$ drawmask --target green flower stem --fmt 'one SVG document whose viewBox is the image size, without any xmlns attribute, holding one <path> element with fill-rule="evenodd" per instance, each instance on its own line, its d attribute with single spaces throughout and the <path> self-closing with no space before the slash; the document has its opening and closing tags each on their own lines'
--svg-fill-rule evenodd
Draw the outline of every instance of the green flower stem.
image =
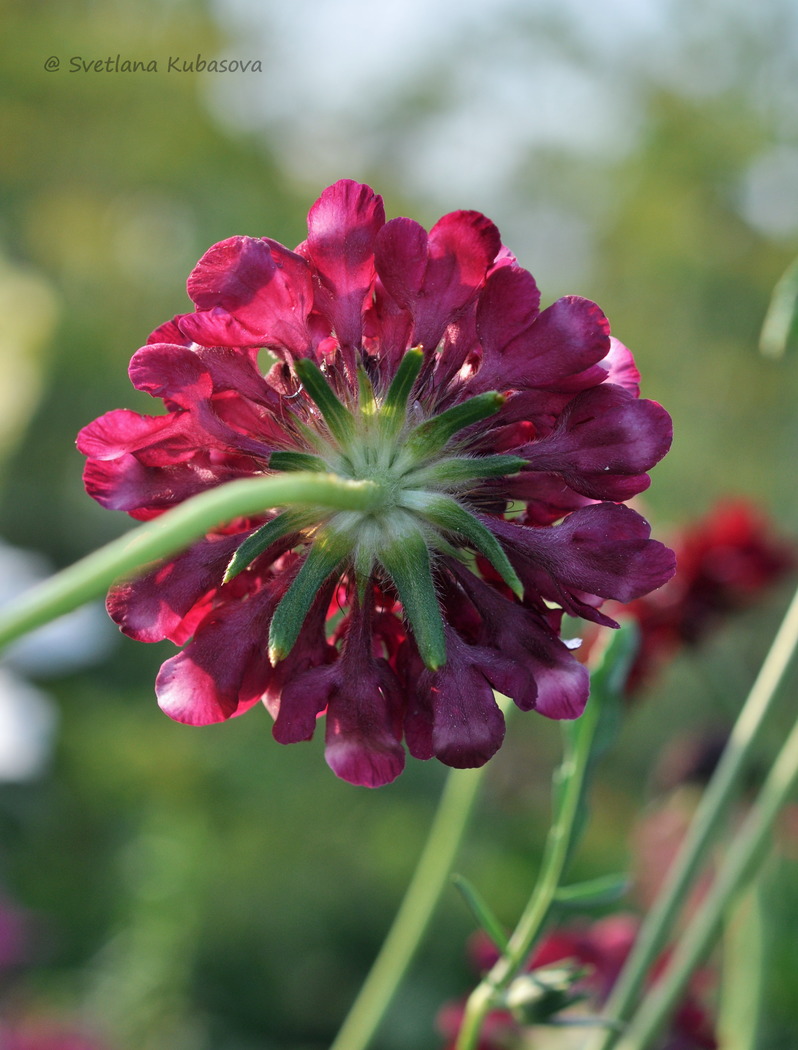
<svg viewBox="0 0 798 1050">
<path fill-rule="evenodd" d="M 211 530 L 236 518 L 262 514 L 269 509 L 289 505 L 365 510 L 380 500 L 381 488 L 371 481 L 348 481 L 331 474 L 299 473 L 238 480 L 200 494 L 101 548 L 27 592 L 0 613 L 0 647 L 99 596 L 115 581 L 141 573 L 153 563 L 179 552 Z"/>
<path fill-rule="evenodd" d="M 535 888 L 514 932 L 510 938 L 505 952 L 468 999 L 460 1032 L 456 1044 L 456 1050 L 475 1050 L 486 1015 L 493 1008 L 500 993 L 506 990 L 525 963 L 555 900 L 576 833 L 582 808 L 583 792 L 600 713 L 599 704 L 589 702 L 576 727 L 559 772 L 561 792 L 555 818 L 548 835 L 540 872 Z"/>
<path fill-rule="evenodd" d="M 366 1050 L 393 997 L 421 941 L 433 912 L 446 885 L 471 812 L 485 770 L 484 768 L 450 771 L 421 856 L 396 917 L 365 982 L 330 1050 Z M 506 716 L 509 703 L 497 695 L 497 699 Z"/>
<path fill-rule="evenodd" d="M 614 1023 L 628 1020 L 644 986 L 649 970 L 664 947 L 678 913 L 735 796 L 763 722 L 771 708 L 781 681 L 798 644 L 798 593 L 797 591 L 739 716 L 721 760 L 703 796 L 681 849 L 669 871 L 659 895 L 644 921 L 632 951 L 604 1010 L 604 1015 Z M 610 1050 L 618 1040 L 617 1031 L 610 1030 L 598 1033 L 588 1044 L 587 1050 Z"/>
<path fill-rule="evenodd" d="M 664 976 L 648 991 L 641 1007 L 618 1045 L 618 1050 L 645 1050 L 650 1047 L 679 1001 L 692 974 L 713 943 L 728 907 L 772 848 L 772 831 L 776 817 L 798 783 L 798 723 L 797 721 L 780 752 L 750 813 L 728 849 L 724 863 L 708 893 L 675 948 Z"/>
</svg>

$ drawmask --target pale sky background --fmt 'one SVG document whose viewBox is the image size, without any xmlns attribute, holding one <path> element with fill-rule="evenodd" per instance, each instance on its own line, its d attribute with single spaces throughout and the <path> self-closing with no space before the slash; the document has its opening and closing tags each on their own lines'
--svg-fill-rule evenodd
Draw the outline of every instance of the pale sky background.
<svg viewBox="0 0 798 1050">
<path fill-rule="evenodd" d="M 686 0 L 414 0 L 381 3 L 370 0 L 260 2 L 256 0 L 215 0 L 215 14 L 233 41 L 230 56 L 261 59 L 265 68 L 256 92 L 247 76 L 212 77 L 208 104 L 220 121 L 240 131 L 267 137 L 288 175 L 312 191 L 340 177 L 384 170 L 408 198 L 423 202 L 433 214 L 463 206 L 482 210 L 513 235 L 507 238 L 533 269 L 545 260 L 549 282 L 578 282 L 590 272 L 592 239 L 613 206 L 613 189 L 602 172 L 634 146 L 645 127 L 647 92 L 657 84 L 688 96 L 704 97 L 743 90 L 777 131 L 778 140 L 756 160 L 738 192 L 738 207 L 744 218 L 770 237 L 793 237 L 798 229 L 798 5 L 791 0 L 705 0 L 700 6 Z M 595 183 L 574 193 L 567 183 L 542 193 L 535 179 L 536 157 L 553 151 L 597 166 Z"/>
</svg>

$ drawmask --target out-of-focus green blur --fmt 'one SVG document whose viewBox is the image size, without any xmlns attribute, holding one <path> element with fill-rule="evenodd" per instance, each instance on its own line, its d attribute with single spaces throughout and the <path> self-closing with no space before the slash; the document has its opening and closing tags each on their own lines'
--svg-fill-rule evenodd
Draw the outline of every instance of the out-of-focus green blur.
<svg viewBox="0 0 798 1050">
<path fill-rule="evenodd" d="M 64 565 L 130 527 L 127 518 L 100 509 L 84 494 L 74 437 L 80 426 L 113 407 L 151 411 L 152 402 L 127 383 L 126 362 L 155 326 L 190 307 L 183 282 L 206 247 L 231 234 L 269 235 L 292 247 L 304 238 L 304 213 L 326 183 L 342 176 L 367 181 L 385 196 L 388 215 L 409 214 L 428 225 L 444 210 L 477 207 L 499 221 L 505 242 L 537 276 L 545 302 L 571 291 L 598 300 L 641 365 L 644 394 L 664 403 L 674 417 L 675 443 L 639 505 L 663 539 L 727 494 L 749 496 L 786 536 L 798 536 L 798 346 L 776 362 L 759 356 L 756 341 L 772 287 L 798 249 L 798 127 L 784 93 L 785 71 L 798 62 L 798 31 L 791 3 L 765 0 L 753 18 L 743 0 L 705 5 L 701 20 L 687 3 L 649 3 L 659 17 L 649 35 L 632 32 L 619 2 L 591 47 L 576 1 L 558 14 L 553 4 L 502 3 L 489 25 L 448 2 L 417 5 L 415 35 L 397 45 L 398 27 L 357 1 L 343 4 L 324 35 L 313 3 L 206 6 L 186 0 L 115 0 L 111 3 L 4 0 L 0 8 L 0 481 L 0 537 Z M 398 783 L 373 793 L 338 782 L 324 764 L 321 741 L 283 749 L 272 740 L 265 710 L 216 728 L 192 729 L 171 723 L 155 706 L 152 680 L 172 647 L 139 645 L 109 632 L 105 659 L 39 683 L 59 712 L 51 759 L 36 776 L 0 784 L 0 890 L 36 915 L 33 955 L 23 973 L 3 977 L 0 1004 L 78 1015 L 97 1027 L 117 1050 L 319 1050 L 328 1045 L 387 929 L 419 850 L 445 771 L 413 761 Z M 627 864 L 631 826 L 648 796 L 648 770 L 678 729 L 730 725 L 787 601 L 783 588 L 693 654 L 675 661 L 630 719 L 601 779 L 590 829 L 575 864 L 581 876 L 600 876 Z M 509 925 L 531 886 L 548 817 L 550 774 L 558 753 L 558 728 L 530 713 L 513 718 L 459 866 Z M 380 1050 L 438 1046 L 432 1019 L 442 1002 L 467 990 L 465 943 L 473 921 L 452 889 L 375 1045 Z M 790 1050 L 798 1023 L 795 939 L 776 936 L 798 916 L 795 860 L 787 854 L 769 872 L 768 1010 L 760 1047 Z M 193 62 L 196 55 L 261 61 L 264 72 L 170 71 L 170 57 Z M 605 128 L 590 105 L 610 84 L 617 109 Z M 157 71 L 116 72 L 116 57 L 157 63 Z M 400 70 L 425 50 L 434 56 L 407 81 Z M 355 87 L 361 60 L 374 78 L 373 91 Z M 543 57 L 560 62 L 547 87 Z"/>
</svg>

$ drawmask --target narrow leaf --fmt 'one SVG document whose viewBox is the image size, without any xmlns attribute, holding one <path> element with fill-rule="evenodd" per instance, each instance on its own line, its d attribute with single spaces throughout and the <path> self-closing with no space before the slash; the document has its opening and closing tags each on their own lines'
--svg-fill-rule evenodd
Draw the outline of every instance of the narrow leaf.
<svg viewBox="0 0 798 1050">
<path fill-rule="evenodd" d="M 464 899 L 466 904 L 479 925 L 490 938 L 493 943 L 503 955 L 508 945 L 508 940 L 504 929 L 479 892 L 470 881 L 460 874 L 452 874 L 451 880 Z"/>
<path fill-rule="evenodd" d="M 379 560 L 395 585 L 401 602 L 412 629 L 419 652 L 425 665 L 432 670 L 437 670 L 446 663 L 446 651 L 443 621 L 433 582 L 427 545 L 420 529 L 409 520 L 408 525 L 395 540 L 386 542 L 379 552 Z"/>
<path fill-rule="evenodd" d="M 308 453 L 289 451 L 276 451 L 271 454 L 269 461 L 269 469 L 284 471 L 302 471 L 306 470 L 326 472 L 329 468 L 322 458 Z"/>
<path fill-rule="evenodd" d="M 350 543 L 346 538 L 326 530 L 317 537 L 296 577 L 277 607 L 272 619 L 269 634 L 269 657 L 273 664 L 287 657 L 298 637 L 305 619 L 321 586 L 339 566 L 349 551 Z"/>
<path fill-rule="evenodd" d="M 630 882 L 628 877 L 620 874 L 604 876 L 567 886 L 563 886 L 558 889 L 554 898 L 555 903 L 562 907 L 574 907 L 578 908 L 603 905 L 613 903 L 621 899 L 629 889 Z"/>
<path fill-rule="evenodd" d="M 504 550 L 492 532 L 454 499 L 446 495 L 410 490 L 402 495 L 402 505 L 417 512 L 436 526 L 466 539 L 472 547 L 485 556 L 518 598 L 523 598 L 524 589 Z"/>
<path fill-rule="evenodd" d="M 295 510 L 290 510 L 279 514 L 249 536 L 238 548 L 233 555 L 224 574 L 223 583 L 227 583 L 239 574 L 273 543 L 292 532 L 297 531 L 314 519 Z"/>
<path fill-rule="evenodd" d="M 406 449 L 414 458 L 433 455 L 441 450 L 453 436 L 461 430 L 498 412 L 506 400 L 505 396 L 495 391 L 480 394 L 465 401 L 422 423 L 412 431 L 407 440 Z"/>
<path fill-rule="evenodd" d="M 407 404 L 412 388 L 419 373 L 423 362 L 423 353 L 420 346 L 407 351 L 401 361 L 383 401 L 381 415 L 381 424 L 384 432 L 388 435 L 395 435 L 400 431 L 406 417 Z"/>
<path fill-rule="evenodd" d="M 319 409 L 332 435 L 345 446 L 350 441 L 354 433 L 354 418 L 349 410 L 339 399 L 316 364 L 309 359 L 305 358 L 295 361 L 295 370 L 308 393 Z"/>
<path fill-rule="evenodd" d="M 441 460 L 412 472 L 406 478 L 407 483 L 422 488 L 437 484 L 453 486 L 483 478 L 502 477 L 518 473 L 527 465 L 527 461 L 521 457 L 506 455 L 492 455 L 481 457 L 451 457 Z"/>
<path fill-rule="evenodd" d="M 357 365 L 358 400 L 358 405 L 360 413 L 367 417 L 374 417 L 376 410 L 376 403 L 373 384 L 368 374 L 361 363 Z"/>
</svg>

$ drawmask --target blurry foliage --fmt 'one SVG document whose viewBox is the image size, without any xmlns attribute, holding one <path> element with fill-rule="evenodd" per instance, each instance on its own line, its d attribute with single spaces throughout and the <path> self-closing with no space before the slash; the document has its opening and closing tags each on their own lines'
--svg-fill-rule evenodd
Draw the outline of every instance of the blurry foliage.
<svg viewBox="0 0 798 1050">
<path fill-rule="evenodd" d="M 415 860 L 443 775 L 442 768 L 414 763 L 397 784 L 372 794 L 337 782 L 323 763 L 321 742 L 284 749 L 273 743 L 265 712 L 201 731 L 171 724 L 155 707 L 151 682 L 168 646 L 147 647 L 123 641 L 110 664 L 50 684 L 63 710 L 63 732 L 51 773 L 33 785 L 0 787 L 0 884 L 42 917 L 33 987 L 42 998 L 86 1010 L 120 1050 L 320 1049 L 328 1044 L 384 934 Z M 182 290 L 189 270 L 207 245 L 235 233 L 267 234 L 292 246 L 302 238 L 308 188 L 288 185 L 277 162 L 280 144 L 232 134 L 213 122 L 203 105 L 204 80 L 195 75 L 68 73 L 68 57 L 212 55 L 224 37 L 198 4 L 183 0 L 108 3 L 5 0 L 2 5 L 0 155 L 3 328 L 0 332 L 2 393 L 17 414 L 3 409 L 4 483 L 0 530 L 5 538 L 67 563 L 128 526 L 84 496 L 73 434 L 93 417 L 115 406 L 149 411 L 149 398 L 129 388 L 126 360 L 156 325 L 190 305 Z M 658 527 L 695 516 L 721 494 L 743 491 L 760 500 L 787 532 L 798 533 L 794 459 L 798 446 L 798 354 L 773 363 L 757 356 L 757 334 L 772 286 L 791 255 L 743 223 L 735 197 L 743 169 L 775 132 L 748 104 L 742 67 L 739 91 L 693 100 L 649 85 L 644 136 L 629 155 L 605 158 L 600 170 L 564 154 L 531 156 L 516 178 L 531 193 L 572 194 L 577 211 L 598 191 L 613 201 L 599 227 L 592 279 L 577 291 L 599 300 L 642 364 L 645 394 L 663 402 L 674 415 L 677 441 L 641 502 Z M 763 614 L 748 616 L 709 649 L 701 668 L 679 659 L 630 723 L 601 783 L 573 877 L 598 875 L 624 866 L 629 825 L 645 796 L 645 776 L 670 724 L 731 719 L 777 619 L 780 598 Z M 485 801 L 460 865 L 508 924 L 522 907 L 548 819 L 549 777 L 558 752 L 557 728 L 532 715 L 517 718 L 488 779 Z M 472 922 L 453 891 L 380 1037 L 380 1050 L 435 1044 L 430 1020 L 439 1004 L 466 986 L 461 947 Z M 395 215 L 402 190 L 380 170 L 338 173 L 373 180 Z M 777 981 L 774 1030 L 783 1030 L 797 1007 Z M 798 897 L 780 880 L 777 916 L 795 914 Z M 794 944 L 777 943 L 780 973 L 796 966 Z M 61 72 L 43 71 L 48 55 L 61 56 Z M 421 200 L 410 214 L 435 219 Z"/>
</svg>

